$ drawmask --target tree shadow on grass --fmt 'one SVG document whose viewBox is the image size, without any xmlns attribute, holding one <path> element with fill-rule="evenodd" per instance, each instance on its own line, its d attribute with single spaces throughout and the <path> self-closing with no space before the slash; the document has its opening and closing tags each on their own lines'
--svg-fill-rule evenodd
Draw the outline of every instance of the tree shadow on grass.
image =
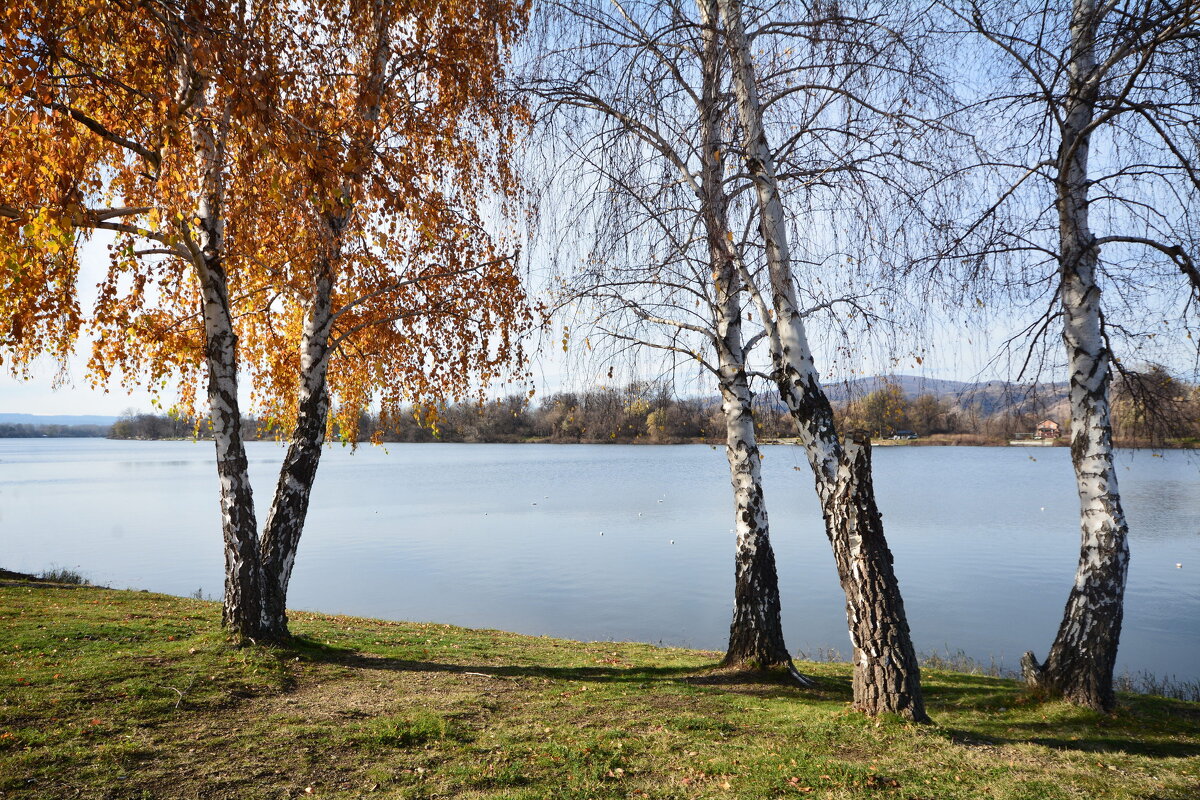
<svg viewBox="0 0 1200 800">
<path fill-rule="evenodd" d="M 1135 698 L 1123 707 L 1121 716 L 1112 719 L 1081 710 L 1079 718 L 1039 722 L 1014 719 L 1004 711 L 1020 705 L 1025 711 L 1039 704 L 1021 686 L 1005 678 L 956 674 L 952 678 L 936 677 L 925 687 L 926 697 L 936 721 L 937 711 L 994 713 L 992 717 L 974 721 L 971 728 L 941 727 L 938 732 L 964 746 L 997 746 L 1007 744 L 1036 744 L 1055 749 L 1094 753 L 1116 752 L 1153 757 L 1191 757 L 1200 755 L 1200 743 L 1178 740 L 1179 724 L 1166 724 L 1171 717 L 1200 718 L 1200 710 L 1193 704 L 1161 698 Z M 496 679 L 534 679 L 587 682 L 616 685 L 684 685 L 772 698 L 850 703 L 852 694 L 851 677 L 821 675 L 815 689 L 800 689 L 784 671 L 725 668 L 719 665 L 667 667 L 631 666 L 552 666 L 449 663 L 368 655 L 349 647 L 334 646 L 299 637 L 293 639 L 287 650 L 307 660 L 358 669 L 418 673 L 436 673 Z"/>
<path fill-rule="evenodd" d="M 306 648 L 303 652 L 312 659 L 354 668 L 402 672 L 424 672 L 510 678 L 534 678 L 611 683 L 642 683 L 677 680 L 697 670 L 691 667 L 567 667 L 459 664 L 366 655 L 350 650 L 318 654 Z"/>
<path fill-rule="evenodd" d="M 970 729 L 947 727 L 941 731 L 953 740 L 966 745 L 1038 744 L 1052 749 L 1096 753 L 1114 752 L 1153 757 L 1192 757 L 1200 755 L 1200 742 L 1180 741 L 1181 719 L 1200 723 L 1200 708 L 1191 703 L 1159 697 L 1123 695 L 1116 715 L 1110 717 L 1083 709 L 1073 709 L 1064 717 L 1061 706 L 1056 706 L 1055 718 L 1045 721 L 1023 719 L 1019 717 L 1053 701 L 1031 694 L 1025 686 L 1010 679 L 957 674 L 951 677 L 933 676 L 924 688 L 931 714 L 936 718 L 939 710 L 950 713 L 965 712 L 988 715 L 972 720 Z"/>
<path fill-rule="evenodd" d="M 719 665 L 667 667 L 631 666 L 597 666 L 481 665 L 427 661 L 368 655 L 352 648 L 330 645 L 296 636 L 289 643 L 288 650 L 306 659 L 360 669 L 451 674 L 505 678 L 538 678 L 551 680 L 578 681 L 619 684 L 682 683 L 694 686 L 706 686 L 772 696 L 794 697 L 803 691 L 785 671 L 777 670 L 731 669 Z"/>
<path fill-rule="evenodd" d="M 942 728 L 940 732 L 953 742 L 967 747 L 998 746 L 1009 744 L 1037 744 L 1051 749 L 1095 754 L 1114 753 L 1159 758 L 1188 758 L 1200 755 L 1200 746 L 1194 742 L 1179 742 L 1176 735 L 1165 733 L 1160 735 L 1141 733 L 1133 730 L 1100 732 L 1058 722 L 1015 722 L 999 719 L 994 723 L 980 723 L 971 729 Z"/>
<path fill-rule="evenodd" d="M 801 687 L 786 670 L 776 668 L 765 670 L 742 667 L 725 667 L 718 664 L 696 670 L 682 678 L 690 685 L 714 688 L 766 698 L 784 698 L 793 699 L 799 697 L 816 700 L 848 700 L 850 696 L 850 680 L 836 677 L 818 676 L 804 673 L 805 677 L 816 684 L 811 687 Z"/>
</svg>

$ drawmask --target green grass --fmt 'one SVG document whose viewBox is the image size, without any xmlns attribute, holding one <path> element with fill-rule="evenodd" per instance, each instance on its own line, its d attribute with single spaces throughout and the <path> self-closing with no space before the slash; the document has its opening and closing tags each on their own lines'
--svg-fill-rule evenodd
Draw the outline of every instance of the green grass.
<svg viewBox="0 0 1200 800">
<path fill-rule="evenodd" d="M 282 798 L 286 797 L 487 798 L 880 798 L 886 800 L 1005 798 L 1138 798 L 1176 800 L 1200 798 L 1200 704 L 1124 693 L 1117 714 L 1109 717 L 1030 697 L 1011 679 L 933 669 L 924 672 L 928 706 L 936 724 L 918 727 L 896 719 L 871 719 L 850 710 L 850 673 L 846 664 L 803 663 L 800 669 L 820 679 L 818 690 L 799 690 L 776 678 L 716 669 L 720 654 L 624 643 L 584 643 L 452 627 L 297 613 L 291 616 L 297 639 L 292 648 L 230 647 L 218 629 L 220 609 L 217 603 L 151 594 L 13 581 L 0 588 L 0 798 Z"/>
</svg>

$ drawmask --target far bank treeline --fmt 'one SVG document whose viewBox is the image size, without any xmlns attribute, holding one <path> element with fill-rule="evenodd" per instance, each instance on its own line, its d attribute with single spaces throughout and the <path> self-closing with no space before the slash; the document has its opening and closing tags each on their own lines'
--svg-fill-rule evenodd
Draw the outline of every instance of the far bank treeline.
<svg viewBox="0 0 1200 800">
<path fill-rule="evenodd" d="M 365 441 L 376 431 L 378 440 L 389 442 L 472 442 L 645 443 L 724 442 L 723 412 L 715 402 L 702 398 L 679 398 L 663 383 L 632 383 L 622 388 L 597 388 L 580 392 L 559 392 L 531 402 L 521 394 L 488 401 L 462 402 L 439 409 L 436 425 L 422 424 L 422 414 L 408 414 L 386 419 L 364 414 L 358 423 L 359 441 Z M 911 432 L 933 443 L 972 445 L 1000 444 L 1033 432 L 1040 421 L 1049 418 L 1067 427 L 1061 394 L 1052 390 L 1035 392 L 1016 386 L 988 396 L 974 393 L 950 397 L 924 393 L 909 397 L 897 384 L 886 382 L 878 389 L 834 406 L 840 425 L 886 438 L 900 431 Z M 1122 446 L 1160 446 L 1193 447 L 1200 443 L 1200 387 L 1174 378 L 1159 368 L 1126 375 L 1117 383 L 1114 434 Z M 178 415 L 142 413 L 130 410 L 109 428 L 87 425 L 88 430 L 63 426 L 2 425 L 0 436 L 68 435 L 150 440 L 208 436 L 206 422 Z M 762 436 L 768 439 L 794 436 L 786 409 L 759 401 L 754 413 Z M 248 417 L 243 432 L 248 439 L 275 439 L 278 433 Z M 39 432 L 14 432 L 37 427 Z"/>
</svg>

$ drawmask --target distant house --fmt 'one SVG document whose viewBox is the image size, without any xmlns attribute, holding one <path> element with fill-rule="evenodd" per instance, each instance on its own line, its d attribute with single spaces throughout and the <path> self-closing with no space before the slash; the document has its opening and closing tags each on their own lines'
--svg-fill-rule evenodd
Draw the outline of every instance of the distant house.
<svg viewBox="0 0 1200 800">
<path fill-rule="evenodd" d="M 1041 439 L 1053 439 L 1058 438 L 1061 434 L 1060 425 L 1052 420 L 1047 419 L 1040 422 L 1037 426 L 1034 438 Z"/>
</svg>

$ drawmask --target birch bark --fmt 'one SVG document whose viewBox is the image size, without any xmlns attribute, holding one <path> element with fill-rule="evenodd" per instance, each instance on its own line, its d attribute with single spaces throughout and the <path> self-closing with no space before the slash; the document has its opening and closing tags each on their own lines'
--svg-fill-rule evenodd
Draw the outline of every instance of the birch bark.
<svg viewBox="0 0 1200 800">
<path fill-rule="evenodd" d="M 330 345 L 334 320 L 333 293 L 343 254 L 343 238 L 353 216 L 364 173 L 375 156 L 372 147 L 386 87 L 388 65 L 391 52 L 390 27 L 392 23 L 391 9 L 379 0 L 373 4 L 373 41 L 367 70 L 359 84 L 355 107 L 358 125 L 347 156 L 352 166 L 341 181 L 339 210 L 331 213 L 316 207 L 313 216 L 321 231 L 322 244 L 313 266 L 314 277 L 300 345 L 300 366 L 297 416 L 262 537 L 263 590 L 262 625 L 264 635 L 278 642 L 289 638 L 286 610 L 287 592 L 326 436 L 330 402 L 327 379 Z"/>
<path fill-rule="evenodd" d="M 753 664 L 761 668 L 785 664 L 802 682 L 807 682 L 793 667 L 783 637 L 777 573 L 762 488 L 760 457 L 753 414 L 753 396 L 746 372 L 742 327 L 742 287 L 728 235 L 728 198 L 725 190 L 721 132 L 720 71 L 723 60 L 716 29 L 707 25 L 702 33 L 702 88 L 699 111 L 702 137 L 700 199 L 717 297 L 715 346 L 717 353 L 718 377 L 726 426 L 726 451 L 734 497 L 736 539 L 734 608 L 725 665 Z M 702 11 L 710 20 L 717 17 L 715 0 L 700 0 Z"/>
<path fill-rule="evenodd" d="M 1098 85 L 1094 52 L 1099 16 L 1094 0 L 1074 0 L 1072 6 L 1071 45 L 1062 136 L 1057 163 L 1056 195 L 1060 243 L 1060 294 L 1064 318 L 1064 337 L 1070 373 L 1071 453 L 1081 510 L 1081 550 L 1077 572 L 1056 638 L 1043 665 L 1029 651 L 1021 661 L 1026 680 L 1032 685 L 1063 696 L 1071 702 L 1107 713 L 1114 707 L 1113 674 L 1123 614 L 1123 601 L 1129 557 L 1126 523 L 1119 496 L 1113 453 L 1110 407 L 1111 360 L 1101 328 L 1101 291 L 1096 278 L 1099 250 L 1088 223 L 1088 183 L 1089 129 L 1094 118 Z"/>
<path fill-rule="evenodd" d="M 201 287 L 206 346 L 207 390 L 219 481 L 226 572 L 223 621 L 234 637 L 254 639 L 261 636 L 261 571 L 257 525 L 242 433 L 238 393 L 238 370 L 237 347 L 223 257 L 225 251 L 223 204 L 225 193 L 224 152 L 229 123 L 228 110 L 211 108 L 208 81 L 196 68 L 188 47 L 182 44 L 179 62 L 179 88 L 181 98 L 195 93 L 196 98 L 189 112 L 189 131 L 198 180 L 198 203 L 188 245 Z"/>
<path fill-rule="evenodd" d="M 783 637 L 776 562 L 769 537 L 769 528 L 761 481 L 760 453 L 756 443 L 752 405 L 753 399 L 744 368 L 725 342 L 718 346 L 720 361 L 720 386 L 726 426 L 726 451 L 734 497 L 736 530 L 734 610 L 724 664 L 729 665 L 749 664 L 761 668 L 782 665 L 793 668 Z"/>
<path fill-rule="evenodd" d="M 928 721 L 920 686 L 920 673 L 871 482 L 869 440 L 849 441 L 844 449 L 838 440 L 831 407 L 822 389 L 797 302 L 792 279 L 784 212 L 758 95 L 755 72 L 745 31 L 741 4 L 735 0 L 717 0 L 732 66 L 734 88 L 743 130 L 746 166 L 754 181 L 770 279 L 774 320 L 770 336 L 774 379 L 795 422 L 810 463 L 846 601 L 849 630 L 854 650 L 854 706 L 868 714 L 895 713 L 916 721 Z"/>
</svg>

